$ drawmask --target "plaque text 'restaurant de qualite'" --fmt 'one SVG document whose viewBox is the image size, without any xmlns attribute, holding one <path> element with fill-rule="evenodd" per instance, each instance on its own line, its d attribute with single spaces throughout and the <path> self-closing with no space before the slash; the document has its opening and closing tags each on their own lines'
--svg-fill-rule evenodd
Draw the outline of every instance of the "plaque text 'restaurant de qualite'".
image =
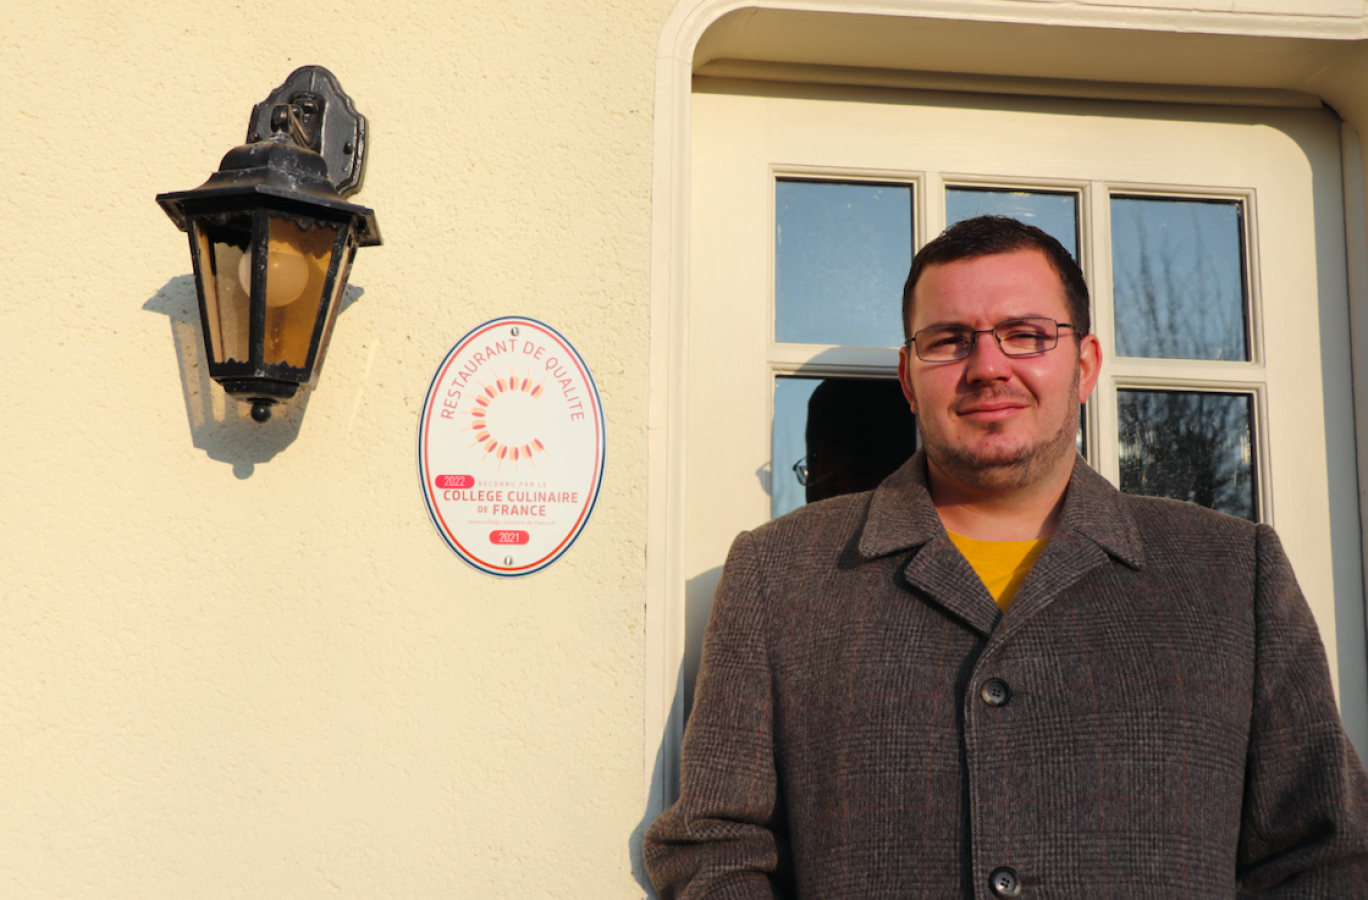
<svg viewBox="0 0 1368 900">
<path fill-rule="evenodd" d="M 604 469 L 605 447 L 604 419 L 597 387 L 581 356 L 562 335 L 546 324 L 525 317 L 504 317 L 481 324 L 458 341 L 440 364 L 426 396 L 419 427 L 418 464 L 427 509 L 442 538 L 463 560 L 481 571 L 500 576 L 522 576 L 542 570 L 564 555 L 584 528 L 596 503 Z"/>
</svg>

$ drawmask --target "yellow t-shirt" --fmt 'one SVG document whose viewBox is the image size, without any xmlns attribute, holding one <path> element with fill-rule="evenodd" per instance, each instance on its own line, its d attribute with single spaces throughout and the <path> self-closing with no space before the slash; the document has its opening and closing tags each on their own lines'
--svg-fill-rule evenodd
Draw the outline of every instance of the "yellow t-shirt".
<svg viewBox="0 0 1368 900">
<path fill-rule="evenodd" d="M 953 533 L 947 534 L 965 557 L 982 580 L 993 598 L 1003 611 L 1007 610 L 1016 592 L 1048 542 L 1049 537 L 1025 541 L 987 541 L 977 540 Z"/>
</svg>

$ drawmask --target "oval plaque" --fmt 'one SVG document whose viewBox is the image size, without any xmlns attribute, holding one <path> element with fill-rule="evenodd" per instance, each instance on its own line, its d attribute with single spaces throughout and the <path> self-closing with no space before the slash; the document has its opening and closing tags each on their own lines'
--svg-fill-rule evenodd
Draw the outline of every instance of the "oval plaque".
<svg viewBox="0 0 1368 900">
<path fill-rule="evenodd" d="M 542 570 L 562 556 L 581 533 L 596 503 L 604 467 L 605 433 L 602 409 L 596 386 L 583 359 L 563 336 L 546 324 L 524 317 L 504 317 L 481 324 L 458 341 L 440 364 L 427 393 L 419 425 L 418 464 L 425 502 L 433 523 L 448 546 L 473 567 L 498 576 L 521 576 Z"/>
</svg>

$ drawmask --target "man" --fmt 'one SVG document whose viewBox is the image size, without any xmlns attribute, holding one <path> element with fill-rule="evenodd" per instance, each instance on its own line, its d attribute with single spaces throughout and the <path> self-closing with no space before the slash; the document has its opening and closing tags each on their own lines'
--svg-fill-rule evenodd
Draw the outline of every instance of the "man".
<svg viewBox="0 0 1368 900">
<path fill-rule="evenodd" d="M 662 898 L 1145 898 L 1368 898 L 1368 778 L 1342 732 L 1316 627 L 1273 530 L 1184 503 L 1120 495 L 1073 450 L 1080 405 L 1097 381 L 1102 352 L 1089 329 L 1087 287 L 1069 254 L 1044 232 L 1009 219 L 987 217 L 958 223 L 916 255 L 905 291 L 899 377 L 920 429 L 924 449 L 873 491 L 818 502 L 736 538 L 718 589 L 684 747 L 681 799 L 652 825 L 645 845 L 646 864 Z"/>
</svg>

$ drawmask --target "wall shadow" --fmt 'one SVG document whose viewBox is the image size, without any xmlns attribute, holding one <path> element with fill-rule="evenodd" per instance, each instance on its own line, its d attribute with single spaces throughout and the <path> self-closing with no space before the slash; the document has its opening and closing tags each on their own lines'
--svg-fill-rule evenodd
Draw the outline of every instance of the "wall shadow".
<svg viewBox="0 0 1368 900">
<path fill-rule="evenodd" d="M 214 460 L 230 464 L 236 477 L 242 479 L 251 478 L 257 464 L 267 462 L 295 441 L 299 435 L 312 391 L 312 385 L 304 386 L 295 398 L 276 407 L 270 421 L 261 425 L 251 419 L 249 406 L 227 395 L 209 375 L 195 285 L 193 275 L 173 277 L 142 305 L 144 310 L 167 315 L 170 330 L 172 351 L 176 357 L 182 384 L 186 415 L 193 445 Z M 350 284 L 345 290 L 339 310 L 339 315 L 347 310 L 365 291 Z"/>
<path fill-rule="evenodd" d="M 678 759 L 674 758 L 677 748 L 670 752 L 668 735 L 675 732 L 676 723 L 682 723 L 684 696 L 680 683 L 667 718 L 666 736 L 658 746 L 653 765 L 647 805 L 641 820 L 634 828 L 629 838 L 629 856 L 633 877 L 649 900 L 657 900 L 657 895 L 645 869 L 643 850 L 644 833 L 655 819 L 676 799 L 678 778 Z M 667 765 L 674 768 L 667 779 Z M 683 674 L 681 669 L 678 680 L 682 681 Z"/>
<path fill-rule="evenodd" d="M 654 760 L 648 802 L 642 818 L 631 834 L 629 840 L 629 853 L 634 878 L 652 900 L 657 897 L 645 871 L 642 845 L 645 831 L 660 813 L 677 799 L 679 788 L 680 742 L 671 736 L 682 735 L 688 711 L 692 704 L 694 686 L 701 657 L 701 647 L 714 596 L 723 568 L 721 564 L 686 581 L 685 649 L 677 678 L 674 699 L 665 721 L 666 726 Z"/>
<path fill-rule="evenodd" d="M 683 682 L 678 693 L 683 703 L 681 726 L 687 721 L 688 712 L 692 707 L 695 685 L 701 660 L 701 649 L 716 590 L 724 568 L 720 564 L 686 581 L 685 642 L 681 675 Z"/>
</svg>

